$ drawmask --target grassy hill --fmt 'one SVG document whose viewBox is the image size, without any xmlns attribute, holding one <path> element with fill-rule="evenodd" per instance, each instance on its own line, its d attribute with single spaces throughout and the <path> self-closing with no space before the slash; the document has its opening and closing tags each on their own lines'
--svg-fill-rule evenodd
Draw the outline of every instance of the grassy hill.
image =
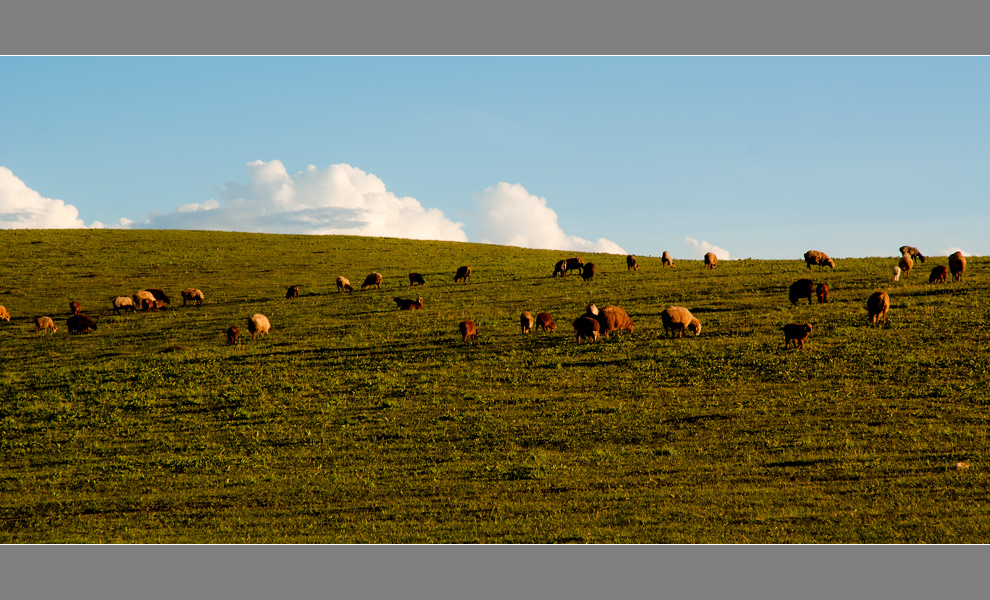
<svg viewBox="0 0 990 600">
<path fill-rule="evenodd" d="M 927 272 L 946 257 L 931 257 L 906 280 L 891 282 L 892 258 L 838 258 L 836 271 L 807 269 L 803 260 L 734 260 L 705 272 L 700 261 L 676 259 L 677 269 L 661 269 L 659 255 L 639 258 L 640 272 L 627 272 L 623 256 L 581 254 L 599 267 L 594 280 L 550 277 L 555 261 L 575 253 L 460 243 L 338 236 L 294 236 L 182 231 L 1 231 L 0 302 L 13 315 L 0 334 L 0 542 L 583 542 L 588 543 L 975 542 L 990 540 L 988 444 L 990 315 L 987 305 L 990 259 L 971 258 L 964 281 L 930 287 Z M 635 331 L 578 346 L 570 324 L 590 302 L 623 306 L 635 322 Z M 109 299 L 151 287 L 164 289 L 173 299 L 163 312 L 114 316 Z M 659 313 L 669 305 L 687 306 L 702 323 L 702 336 L 665 339 Z M 830 283 L 832 300 L 826 305 L 789 304 L 786 288 L 801 276 Z M 891 309 L 885 329 L 868 326 L 865 299 L 879 287 L 891 294 Z M 523 310 L 553 314 L 557 332 L 521 335 L 518 317 Z M 805 350 L 783 350 L 782 325 L 796 321 L 814 324 Z M 97 332 L 69 336 L 64 323 L 72 299 L 98 324 Z M 383 289 L 337 293 L 333 281 L 342 274 L 357 287 L 372 270 L 384 274 Z M 245 320 L 258 311 L 270 318 L 272 334 L 252 341 Z M 479 341 L 462 343 L 456 325 L 465 318 L 478 323 Z M 179 291 L 189 286 L 204 290 L 206 304 L 183 307 Z M 34 333 L 34 316 L 52 316 L 58 333 Z M 398 311 L 395 298 L 425 298 L 422 311 Z M 227 346 L 223 330 L 235 324 L 243 331 L 239 345 Z M 468 283 L 453 283 L 454 271 L 466 263 L 474 270 Z M 407 273 L 423 273 L 427 285 L 409 288 Z M 290 285 L 300 285 L 300 298 L 284 299 Z"/>
</svg>

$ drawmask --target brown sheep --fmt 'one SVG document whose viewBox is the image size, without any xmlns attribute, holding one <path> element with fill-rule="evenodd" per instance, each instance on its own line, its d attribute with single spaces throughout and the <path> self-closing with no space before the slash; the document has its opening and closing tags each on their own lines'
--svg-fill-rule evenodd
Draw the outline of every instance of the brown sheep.
<svg viewBox="0 0 990 600">
<path fill-rule="evenodd" d="M 120 296 L 113 299 L 112 298 L 113 312 L 118 315 L 122 309 L 133 313 L 136 308 L 133 302 L 132 298 Z"/>
<path fill-rule="evenodd" d="M 0 305 L 0 320 L 8 321 L 9 322 L 11 318 L 10 315 L 8 311 L 4 306 Z"/>
<path fill-rule="evenodd" d="M 523 312 L 520 317 L 520 322 L 523 335 L 525 334 L 531 333 L 534 323 L 534 318 L 530 312 Z"/>
<path fill-rule="evenodd" d="M 362 290 L 372 287 L 379 289 L 383 280 L 381 273 L 373 272 L 367 276 L 364 282 L 361 287 Z"/>
<path fill-rule="evenodd" d="M 353 292 L 353 287 L 348 279 L 342 276 L 338 276 L 336 282 L 336 286 L 339 293 L 345 290 L 349 292 Z"/>
<path fill-rule="evenodd" d="M 668 251 L 664 251 L 662 255 L 662 267 L 668 267 L 673 268 L 675 267 L 674 262 L 671 256 Z"/>
<path fill-rule="evenodd" d="M 919 250 L 915 247 L 905 245 L 900 247 L 899 251 L 901 255 L 908 255 L 915 260 L 920 260 L 922 264 L 925 262 L 925 258 Z"/>
<path fill-rule="evenodd" d="M 783 326 L 783 331 L 785 335 L 785 351 L 793 343 L 794 348 L 799 348 L 804 349 L 804 342 L 813 330 L 811 323 L 792 323 Z"/>
<path fill-rule="evenodd" d="M 913 267 L 913 260 L 910 255 L 904 253 L 899 260 L 898 264 L 905 279 L 908 278 Z"/>
<path fill-rule="evenodd" d="M 627 331 L 632 334 L 634 327 L 634 323 L 628 315 L 625 310 L 617 306 L 606 306 L 600 310 L 592 304 L 588 307 L 588 311 L 584 316 L 588 316 L 597 320 L 600 326 L 599 333 L 608 338 L 613 331 Z"/>
<path fill-rule="evenodd" d="M 417 284 L 421 285 L 425 285 L 425 281 L 422 275 L 418 273 L 413 272 L 408 275 L 410 286 Z"/>
<path fill-rule="evenodd" d="M 566 275 L 566 258 L 565 260 L 561 260 L 556 263 L 552 276 L 553 277 L 558 277 L 558 273 L 561 277 Z"/>
<path fill-rule="evenodd" d="M 163 290 L 155 288 L 149 288 L 144 290 L 152 294 L 155 299 L 164 302 L 165 304 L 169 304 L 170 300 Z"/>
<path fill-rule="evenodd" d="M 596 272 L 596 267 L 595 263 L 588 262 L 584 265 L 582 269 L 582 279 L 587 282 L 591 280 L 594 276 Z"/>
<path fill-rule="evenodd" d="M 961 281 L 963 278 L 963 274 L 966 269 L 966 261 L 961 251 L 957 251 L 948 257 L 949 266 L 948 267 L 954 281 Z"/>
<path fill-rule="evenodd" d="M 81 304 L 76 301 L 70 301 L 69 306 L 69 314 L 74 315 L 81 314 Z"/>
<path fill-rule="evenodd" d="M 228 345 L 233 345 L 237 343 L 239 338 L 239 330 L 236 326 L 232 326 L 226 330 L 226 333 Z"/>
<path fill-rule="evenodd" d="M 286 299 L 295 299 L 299 297 L 300 291 L 300 285 L 293 285 L 288 288 L 286 294 Z"/>
<path fill-rule="evenodd" d="M 710 269 L 712 270 L 716 269 L 717 264 L 718 260 L 717 256 L 711 252 L 707 252 L 704 257 L 704 264 L 706 269 Z"/>
<path fill-rule="evenodd" d="M 573 324 L 576 334 L 577 343 L 580 344 L 584 338 L 593 341 L 597 341 L 600 330 L 600 322 L 593 317 L 586 314 L 576 319 Z"/>
<path fill-rule="evenodd" d="M 638 271 L 639 269 L 636 258 L 632 255 L 627 255 L 626 260 L 627 267 L 627 271 L 632 270 Z"/>
<path fill-rule="evenodd" d="M 404 299 L 396 297 L 392 299 L 396 302 L 400 310 L 418 310 L 423 308 L 423 298 L 419 296 L 418 300 Z"/>
<path fill-rule="evenodd" d="M 873 293 L 868 299 L 867 304 L 868 315 L 871 325 L 877 325 L 878 323 L 885 326 L 887 313 L 890 305 L 890 299 L 886 292 L 879 290 Z"/>
<path fill-rule="evenodd" d="M 948 271 L 948 267 L 940 265 L 933 268 L 930 275 L 929 280 L 929 284 L 941 283 L 945 283 L 947 279 Z"/>
<path fill-rule="evenodd" d="M 691 314 L 689 310 L 683 307 L 675 306 L 670 306 L 661 313 L 661 318 L 664 328 L 666 336 L 671 337 L 676 331 L 679 338 L 682 337 L 685 330 L 692 331 L 696 337 L 700 335 L 701 329 L 700 321 Z"/>
<path fill-rule="evenodd" d="M 142 310 L 146 312 L 152 311 L 153 312 L 157 312 L 162 309 L 163 309 L 167 306 L 163 301 L 155 299 L 146 299 L 142 299 Z"/>
<path fill-rule="evenodd" d="M 194 288 L 185 288 L 181 293 L 183 300 L 183 307 L 190 301 L 195 301 L 197 306 L 202 305 L 205 300 L 205 296 L 201 290 Z"/>
<path fill-rule="evenodd" d="M 816 290 L 816 294 L 818 301 L 818 303 L 823 304 L 828 302 L 829 295 L 830 291 L 829 285 L 824 282 L 817 284 Z"/>
<path fill-rule="evenodd" d="M 555 322 L 550 314 L 546 312 L 540 312 L 536 317 L 536 323 L 537 327 L 542 329 L 543 332 L 556 330 L 556 326 Z"/>
<path fill-rule="evenodd" d="M 580 273 L 585 264 L 582 258 L 578 257 L 572 257 L 566 259 L 566 269 L 564 274 L 566 275 L 569 271 L 575 270 Z"/>
<path fill-rule="evenodd" d="M 78 314 L 70 317 L 66 321 L 69 334 L 80 333 L 84 333 L 90 330 L 96 331 L 97 327 L 90 317 L 82 314 Z"/>
<path fill-rule="evenodd" d="M 248 318 L 248 330 L 252 335 L 252 339 L 256 339 L 257 335 L 267 335 L 271 329 L 271 325 L 268 319 L 263 314 L 257 313 Z"/>
<path fill-rule="evenodd" d="M 833 259 L 823 252 L 815 250 L 809 250 L 803 255 L 808 269 L 810 269 L 813 264 L 818 266 L 820 271 L 822 266 L 828 266 L 834 270 L 835 266 Z"/>
<path fill-rule="evenodd" d="M 46 316 L 40 316 L 35 319 L 36 327 L 35 329 L 36 333 L 42 330 L 49 330 L 53 333 L 57 333 L 57 328 L 53 321 L 50 317 Z"/>
<path fill-rule="evenodd" d="M 144 300 L 148 300 L 154 303 L 155 299 L 153 294 L 147 290 L 143 290 L 135 293 L 132 297 L 133 303 L 135 307 L 143 309 L 144 305 Z"/>
<path fill-rule="evenodd" d="M 454 281 L 457 282 L 462 281 L 466 282 L 470 278 L 471 274 L 471 267 L 466 265 L 458 268 L 455 274 Z"/>
<path fill-rule="evenodd" d="M 476 324 L 471 320 L 466 320 L 459 323 L 459 330 L 462 336 L 462 341 L 466 342 L 470 339 L 477 340 L 477 331 Z"/>
<path fill-rule="evenodd" d="M 800 299 L 807 298 L 809 305 L 812 303 L 812 299 L 815 289 L 815 285 L 813 280 L 805 278 L 796 281 L 789 287 L 789 300 L 795 307 Z"/>
</svg>

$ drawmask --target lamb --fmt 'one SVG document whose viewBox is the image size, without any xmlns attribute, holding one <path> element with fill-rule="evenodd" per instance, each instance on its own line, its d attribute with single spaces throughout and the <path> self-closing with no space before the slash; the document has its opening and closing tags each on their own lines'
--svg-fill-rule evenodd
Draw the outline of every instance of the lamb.
<svg viewBox="0 0 990 600">
<path fill-rule="evenodd" d="M 925 262 L 925 258 L 917 248 L 905 245 L 899 248 L 899 252 L 903 255 L 908 255 L 915 260 L 919 260 L 923 263 Z"/>
<path fill-rule="evenodd" d="M 162 309 L 166 308 L 166 305 L 163 301 L 155 299 L 142 299 L 142 310 L 146 312 L 152 311 L 157 312 Z"/>
<path fill-rule="evenodd" d="M 78 333 L 84 333 L 90 330 L 96 331 L 97 327 L 90 317 L 82 314 L 78 314 L 70 317 L 66 321 L 69 333 L 71 334 Z"/>
<path fill-rule="evenodd" d="M 81 304 L 76 301 L 70 301 L 69 306 L 69 314 L 74 315 L 81 314 Z"/>
<path fill-rule="evenodd" d="M 202 305 L 205 300 L 205 296 L 201 290 L 194 288 L 185 288 L 181 293 L 183 300 L 183 307 L 190 301 L 195 301 L 196 305 L 198 306 Z"/>
<path fill-rule="evenodd" d="M 613 331 L 627 331 L 632 334 L 634 327 L 634 323 L 628 315 L 625 310 L 617 306 L 606 306 L 601 309 L 597 309 L 594 304 L 590 304 L 587 313 L 583 316 L 590 316 L 598 321 L 600 326 L 599 330 L 600 334 L 608 338 Z"/>
<path fill-rule="evenodd" d="M 523 335 L 525 334 L 531 333 L 534 323 L 534 318 L 530 312 L 523 312 L 520 317 L 520 322 Z"/>
<path fill-rule="evenodd" d="M 35 319 L 36 327 L 36 333 L 42 330 L 49 330 L 53 333 L 57 333 L 57 328 L 53 321 L 50 317 L 46 316 L 40 316 Z"/>
<path fill-rule="evenodd" d="M 591 316 L 583 315 L 573 322 L 573 326 L 575 330 L 577 342 L 579 345 L 583 339 L 589 339 L 592 341 L 597 341 L 600 330 L 600 322 Z"/>
<path fill-rule="evenodd" d="M 417 284 L 421 285 L 425 285 L 425 281 L 422 275 L 418 273 L 412 272 L 408 275 L 410 286 Z"/>
<path fill-rule="evenodd" d="M 418 310 L 423 308 L 423 299 L 424 298 L 420 297 L 416 300 L 404 299 L 397 297 L 393 298 L 400 310 Z"/>
<path fill-rule="evenodd" d="M 0 320 L 4 320 L 9 322 L 11 318 L 9 313 L 8 311 L 4 306 L 0 305 Z"/>
<path fill-rule="evenodd" d="M 632 255 L 627 255 L 626 260 L 627 267 L 627 271 L 632 270 L 638 271 L 639 269 L 636 258 Z"/>
<path fill-rule="evenodd" d="M 155 288 L 149 288 L 144 291 L 150 292 L 156 300 L 162 301 L 166 304 L 170 304 L 170 300 L 163 290 Z"/>
<path fill-rule="evenodd" d="M 338 292 L 342 292 L 343 290 L 347 290 L 348 292 L 352 292 L 353 288 L 349 280 L 342 276 L 338 276 L 336 281 L 336 285 Z"/>
<path fill-rule="evenodd" d="M 662 255 L 662 267 L 668 267 L 673 268 L 675 267 L 674 262 L 668 251 L 664 251 Z"/>
<path fill-rule="evenodd" d="M 135 312 L 135 306 L 131 297 L 118 296 L 112 299 L 113 311 L 116 314 L 120 314 L 120 310 L 125 310 L 131 313 Z"/>
<path fill-rule="evenodd" d="M 963 278 L 963 274 L 966 269 L 966 261 L 961 251 L 957 251 L 948 257 L 949 266 L 948 267 L 954 281 L 961 281 Z"/>
<path fill-rule="evenodd" d="M 543 332 L 556 330 L 556 326 L 555 322 L 550 314 L 546 312 L 540 312 L 536 317 L 536 321 L 537 327 L 541 328 Z"/>
<path fill-rule="evenodd" d="M 364 282 L 361 287 L 362 290 L 372 287 L 379 289 L 381 285 L 383 278 L 381 274 L 376 272 L 373 272 L 367 276 Z"/>
<path fill-rule="evenodd" d="M 473 320 L 460 321 L 458 328 L 462 336 L 462 341 L 466 342 L 470 339 L 477 340 L 477 329 Z"/>
<path fill-rule="evenodd" d="M 579 257 L 572 257 L 566 259 L 566 268 L 565 273 L 572 270 L 576 270 L 580 272 L 583 269 L 584 263 L 583 259 Z"/>
<path fill-rule="evenodd" d="M 239 330 L 236 326 L 232 326 L 226 330 L 226 333 L 228 345 L 233 345 L 237 343 L 239 338 Z"/>
<path fill-rule="evenodd" d="M 455 274 L 455 278 L 454 279 L 455 283 L 461 281 L 466 282 L 470 278 L 471 274 L 471 267 L 466 265 L 458 268 Z"/>
<path fill-rule="evenodd" d="M 670 306 L 661 313 L 661 318 L 664 328 L 667 337 L 671 337 L 677 331 L 678 337 L 682 337 L 685 330 L 692 331 L 696 337 L 700 335 L 701 329 L 700 321 L 691 314 L 689 310 L 683 307 L 675 306 Z"/>
<path fill-rule="evenodd" d="M 886 292 L 879 290 L 873 293 L 868 299 L 867 304 L 868 315 L 871 325 L 876 325 L 879 323 L 885 326 L 887 313 L 889 309 L 890 303 L 889 297 Z"/>
<path fill-rule="evenodd" d="M 706 269 L 715 270 L 718 260 L 717 256 L 711 252 L 707 252 L 704 257 L 704 264 Z"/>
<path fill-rule="evenodd" d="M 584 265 L 582 269 L 582 279 L 586 282 L 591 280 L 594 276 L 596 272 L 596 267 L 595 263 L 591 263 L 589 262 Z"/>
<path fill-rule="evenodd" d="M 947 279 L 948 271 L 948 267 L 940 265 L 933 268 L 930 275 L 929 280 L 929 284 L 941 283 L 945 283 Z"/>
<path fill-rule="evenodd" d="M 901 256 L 898 264 L 905 279 L 908 278 L 913 267 L 913 260 L 909 254 L 905 254 Z"/>
<path fill-rule="evenodd" d="M 901 275 L 901 270 L 899 266 L 894 266 L 893 269 L 893 281 L 895 282 L 899 281 L 900 273 Z"/>
<path fill-rule="evenodd" d="M 789 287 L 789 298 L 791 303 L 796 306 L 800 299 L 807 298 L 809 305 L 812 303 L 812 296 L 815 290 L 815 285 L 813 280 L 805 278 L 796 281 Z"/>
<path fill-rule="evenodd" d="M 553 272 L 552 277 L 557 277 L 557 275 L 564 276 L 566 275 L 566 259 L 558 261 L 555 265 L 555 267 Z"/>
<path fill-rule="evenodd" d="M 288 287 L 286 294 L 286 299 L 295 299 L 299 297 L 300 290 L 300 286 L 296 285 Z"/>
<path fill-rule="evenodd" d="M 822 266 L 828 266 L 834 270 L 835 266 L 833 259 L 823 252 L 815 250 L 809 250 L 803 255 L 809 270 L 813 264 L 818 266 L 820 271 Z"/>
<path fill-rule="evenodd" d="M 144 304 L 144 300 L 148 300 L 154 302 L 155 298 L 153 294 L 147 290 L 143 290 L 137 292 L 132 296 L 133 304 L 137 307 L 143 308 Z"/>
<path fill-rule="evenodd" d="M 785 336 L 785 351 L 793 341 L 794 348 L 799 348 L 804 349 L 804 342 L 810 334 L 813 329 L 810 323 L 793 323 L 785 325 L 783 329 Z"/>
<path fill-rule="evenodd" d="M 817 285 L 816 290 L 816 294 L 818 301 L 818 303 L 823 304 L 828 302 L 829 292 L 830 294 L 830 289 L 827 283 L 823 282 Z"/>
<path fill-rule="evenodd" d="M 252 335 L 252 339 L 256 339 L 257 335 L 267 335 L 271 329 L 270 323 L 267 317 L 260 313 L 256 313 L 248 319 L 248 330 Z"/>
</svg>

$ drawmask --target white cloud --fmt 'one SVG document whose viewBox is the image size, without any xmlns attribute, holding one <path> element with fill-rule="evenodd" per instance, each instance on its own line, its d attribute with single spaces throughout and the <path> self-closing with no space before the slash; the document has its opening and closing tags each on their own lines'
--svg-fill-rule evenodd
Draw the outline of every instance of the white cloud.
<svg viewBox="0 0 990 600">
<path fill-rule="evenodd" d="M 941 255 L 948 256 L 958 251 L 965 257 L 969 257 L 973 255 L 965 251 L 958 247 L 950 247 L 942 251 Z"/>
<path fill-rule="evenodd" d="M 730 253 L 726 250 L 703 240 L 699 243 L 697 239 L 687 236 L 684 241 L 691 251 L 693 259 L 703 259 L 706 252 L 713 252 L 719 260 L 731 260 Z"/>
<path fill-rule="evenodd" d="M 303 171 L 290 175 L 279 160 L 265 162 L 260 160 L 247 163 L 248 180 L 247 184 L 231 183 L 222 188 L 219 200 L 211 199 L 203 203 L 191 203 L 178 206 L 172 214 L 150 214 L 146 226 L 167 229 L 200 229 L 276 233 L 317 234 L 340 234 L 459 241 L 468 241 L 462 224 L 447 219 L 439 209 L 426 209 L 415 198 L 398 196 L 387 190 L 383 181 L 376 176 L 346 164 L 336 164 L 321 170 L 311 164 Z"/>
<path fill-rule="evenodd" d="M 84 228 L 85 224 L 79 217 L 79 210 L 61 200 L 46 198 L 29 187 L 6 167 L 0 166 L 0 228 L 5 229 L 34 228 Z"/>
<path fill-rule="evenodd" d="M 558 223 L 556 212 L 547 206 L 547 199 L 532 195 L 521 185 L 502 182 L 488 188 L 477 199 L 480 216 L 480 231 L 482 242 L 531 248 L 627 254 L 624 249 L 612 241 L 602 238 L 592 242 L 579 237 L 565 234 Z"/>
</svg>

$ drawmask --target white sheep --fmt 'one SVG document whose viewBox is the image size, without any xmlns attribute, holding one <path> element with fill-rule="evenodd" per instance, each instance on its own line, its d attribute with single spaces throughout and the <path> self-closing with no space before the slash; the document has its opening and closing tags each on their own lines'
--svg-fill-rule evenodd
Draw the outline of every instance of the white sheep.
<svg viewBox="0 0 990 600">
<path fill-rule="evenodd" d="M 893 281 L 895 282 L 899 281 L 899 279 L 901 272 L 901 268 L 898 266 L 894 266 L 893 269 Z"/>
<path fill-rule="evenodd" d="M 132 297 L 133 303 L 135 307 L 144 307 L 144 301 L 148 299 L 153 305 L 156 299 L 154 295 L 149 291 L 145 290 L 140 290 L 142 291 L 135 292 Z"/>
<path fill-rule="evenodd" d="M 45 330 L 49 330 L 54 333 L 57 332 L 57 328 L 53 321 L 50 317 L 46 316 L 36 317 L 36 330 L 35 328 L 36 333 Z"/>
<path fill-rule="evenodd" d="M 661 313 L 661 318 L 667 337 L 672 336 L 675 331 L 678 333 L 678 337 L 682 337 L 685 330 L 691 330 L 696 336 L 700 335 L 701 329 L 700 321 L 692 315 L 688 309 L 677 306 L 670 306 Z"/>
<path fill-rule="evenodd" d="M 256 339 L 257 335 L 264 335 L 268 334 L 271 328 L 271 325 L 267 317 L 259 313 L 257 313 L 248 319 L 248 330 L 252 335 L 252 339 Z"/>
<path fill-rule="evenodd" d="M 122 309 L 127 310 L 132 313 L 135 311 L 135 306 L 131 297 L 118 296 L 112 299 L 113 311 L 115 314 L 119 314 Z"/>
<path fill-rule="evenodd" d="M 908 278 L 913 267 L 914 262 L 909 254 L 903 254 L 900 259 L 898 265 L 900 267 L 901 271 L 905 278 Z"/>
<path fill-rule="evenodd" d="M 181 291 L 184 306 L 190 301 L 195 301 L 196 305 L 202 305 L 205 300 L 205 296 L 201 290 L 194 288 L 187 288 Z"/>
</svg>

